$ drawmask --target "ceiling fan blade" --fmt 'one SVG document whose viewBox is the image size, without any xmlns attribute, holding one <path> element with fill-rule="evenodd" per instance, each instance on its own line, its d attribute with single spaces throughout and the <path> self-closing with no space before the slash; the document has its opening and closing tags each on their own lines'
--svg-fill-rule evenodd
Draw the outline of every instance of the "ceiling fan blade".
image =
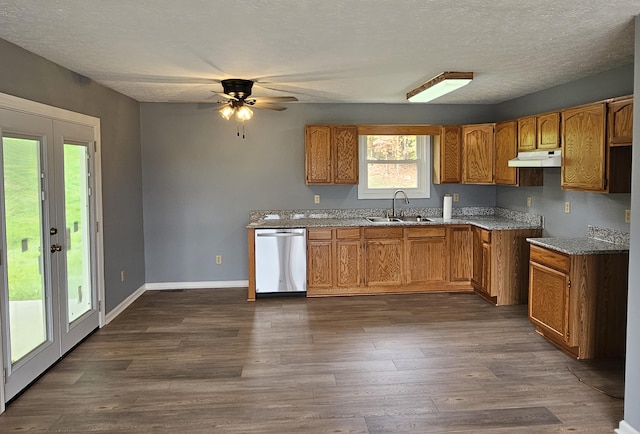
<svg viewBox="0 0 640 434">
<path fill-rule="evenodd" d="M 273 110 L 282 111 L 287 109 L 287 107 L 275 105 L 275 104 L 264 102 L 257 102 L 257 101 L 252 104 L 247 104 L 251 107 L 267 109 Z"/>
<path fill-rule="evenodd" d="M 250 97 L 246 99 L 254 100 L 257 102 L 291 102 L 298 101 L 298 99 L 294 96 L 274 96 L 272 97 L 267 96 L 263 97 Z"/>
<path fill-rule="evenodd" d="M 212 91 L 212 92 L 221 97 L 226 99 L 233 100 L 237 100 L 239 99 L 235 97 L 224 93 L 222 92 Z"/>
</svg>

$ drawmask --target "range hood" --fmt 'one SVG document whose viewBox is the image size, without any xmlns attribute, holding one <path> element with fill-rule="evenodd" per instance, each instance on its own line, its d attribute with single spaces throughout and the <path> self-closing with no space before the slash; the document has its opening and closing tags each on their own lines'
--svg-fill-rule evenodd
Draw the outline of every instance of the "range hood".
<svg viewBox="0 0 640 434">
<path fill-rule="evenodd" d="M 558 150 L 543 151 L 519 152 L 517 157 L 508 161 L 508 167 L 561 167 L 561 149 L 556 149 Z"/>
</svg>

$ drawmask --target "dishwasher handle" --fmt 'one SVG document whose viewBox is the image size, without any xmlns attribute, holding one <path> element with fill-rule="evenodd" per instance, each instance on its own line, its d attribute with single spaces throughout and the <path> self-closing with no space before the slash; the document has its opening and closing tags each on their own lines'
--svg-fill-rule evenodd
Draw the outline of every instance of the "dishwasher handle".
<svg viewBox="0 0 640 434">
<path fill-rule="evenodd" d="M 256 236 L 259 237 L 304 237 L 305 235 L 304 233 L 280 232 L 277 232 L 273 233 L 257 233 Z"/>
</svg>

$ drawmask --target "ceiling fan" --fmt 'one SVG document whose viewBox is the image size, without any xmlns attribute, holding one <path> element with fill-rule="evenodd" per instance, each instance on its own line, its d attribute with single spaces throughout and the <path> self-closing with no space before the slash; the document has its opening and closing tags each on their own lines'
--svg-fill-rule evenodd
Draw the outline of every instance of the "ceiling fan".
<svg viewBox="0 0 640 434">
<path fill-rule="evenodd" d="M 223 92 L 213 92 L 226 100 L 218 102 L 225 105 L 219 111 L 222 117 L 228 120 L 235 114 L 237 121 L 242 122 L 251 119 L 253 112 L 249 107 L 267 109 L 281 111 L 286 110 L 286 107 L 274 104 L 276 102 L 293 102 L 298 100 L 295 96 L 268 97 L 251 97 L 252 87 L 254 83 L 252 80 L 238 79 L 226 79 L 221 81 L 223 88 Z"/>
</svg>

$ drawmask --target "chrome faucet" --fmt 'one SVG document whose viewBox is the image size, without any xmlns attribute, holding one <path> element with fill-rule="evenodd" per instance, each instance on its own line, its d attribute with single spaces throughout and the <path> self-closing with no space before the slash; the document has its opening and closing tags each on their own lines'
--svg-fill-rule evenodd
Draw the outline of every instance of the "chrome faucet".
<svg viewBox="0 0 640 434">
<path fill-rule="evenodd" d="M 404 191 L 402 190 L 396 190 L 393 196 L 392 205 L 392 213 L 391 217 L 396 217 L 395 205 L 395 201 L 398 194 L 401 193 L 404 197 L 405 203 L 408 204 L 410 203 L 408 197 Z"/>
</svg>

